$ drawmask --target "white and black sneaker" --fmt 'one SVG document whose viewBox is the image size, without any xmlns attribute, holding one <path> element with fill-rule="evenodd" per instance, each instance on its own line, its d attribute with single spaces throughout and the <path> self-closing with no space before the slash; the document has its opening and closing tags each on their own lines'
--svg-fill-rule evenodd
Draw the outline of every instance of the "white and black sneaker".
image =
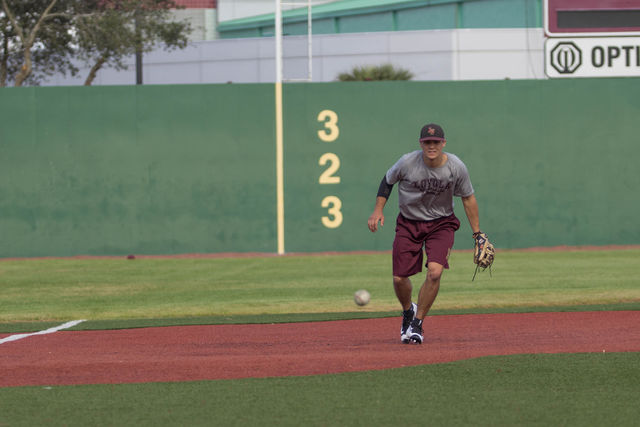
<svg viewBox="0 0 640 427">
<path fill-rule="evenodd" d="M 414 318 L 412 321 L 410 326 L 407 331 L 407 336 L 410 342 L 418 344 L 423 344 L 423 330 L 422 325 L 423 321 L 419 319 Z"/>
<path fill-rule="evenodd" d="M 412 321 L 414 318 L 417 311 L 417 306 L 415 303 L 411 303 L 410 309 L 403 311 L 403 318 L 401 332 L 401 341 L 406 344 L 410 342 L 409 335 L 408 337 L 407 332 L 410 326 Z"/>
</svg>

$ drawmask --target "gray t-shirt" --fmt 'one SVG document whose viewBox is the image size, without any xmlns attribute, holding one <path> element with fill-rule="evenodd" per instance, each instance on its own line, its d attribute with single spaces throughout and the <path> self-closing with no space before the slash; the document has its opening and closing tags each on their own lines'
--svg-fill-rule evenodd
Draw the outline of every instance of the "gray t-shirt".
<svg viewBox="0 0 640 427">
<path fill-rule="evenodd" d="M 446 152 L 448 158 L 445 164 L 437 168 L 429 168 L 424 162 L 421 149 L 401 156 L 401 158 L 385 173 L 388 184 L 392 185 L 398 182 L 399 206 L 401 214 L 405 217 L 412 220 L 433 220 L 453 214 L 453 196 L 460 197 L 471 196 L 474 192 L 466 166 L 458 157 Z"/>
</svg>

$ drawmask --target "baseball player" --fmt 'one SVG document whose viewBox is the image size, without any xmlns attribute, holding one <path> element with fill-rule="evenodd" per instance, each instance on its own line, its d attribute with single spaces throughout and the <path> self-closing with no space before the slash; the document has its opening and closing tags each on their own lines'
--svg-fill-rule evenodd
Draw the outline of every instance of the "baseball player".
<svg viewBox="0 0 640 427">
<path fill-rule="evenodd" d="M 459 229 L 460 223 L 453 210 L 453 196 L 460 197 L 467 217 L 475 237 L 481 234 L 479 223 L 478 206 L 466 166 L 456 155 L 442 151 L 447 143 L 443 129 L 438 124 L 428 124 L 421 128 L 419 141 L 421 149 L 405 154 L 387 171 L 380 184 L 374 210 L 368 220 L 368 226 L 371 232 L 377 231 L 379 225 L 384 226 L 384 216 L 383 211 L 394 184 L 398 183 L 399 213 L 396 224 L 396 232 L 393 244 L 393 280 L 395 293 L 403 309 L 401 342 L 423 344 L 423 320 L 429 311 L 438 293 L 443 270 L 449 268 L 448 259 L 454 240 L 454 232 Z M 427 258 L 426 264 L 427 272 L 426 279 L 419 291 L 417 303 L 412 302 L 412 284 L 409 277 L 422 271 L 423 247 Z"/>
</svg>

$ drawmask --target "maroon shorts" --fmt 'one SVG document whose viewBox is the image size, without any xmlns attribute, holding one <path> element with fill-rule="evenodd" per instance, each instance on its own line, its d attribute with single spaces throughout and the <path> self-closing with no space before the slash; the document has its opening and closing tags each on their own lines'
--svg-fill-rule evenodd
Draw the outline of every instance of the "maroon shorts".
<svg viewBox="0 0 640 427">
<path fill-rule="evenodd" d="M 393 276 L 408 277 L 422 271 L 423 253 L 423 246 L 427 257 L 427 262 L 435 262 L 449 269 L 448 259 L 454 240 L 455 231 L 459 229 L 461 223 L 454 214 L 449 216 L 430 221 L 422 221 L 410 220 L 399 214 L 397 219 L 395 239 L 393 245 Z"/>
</svg>

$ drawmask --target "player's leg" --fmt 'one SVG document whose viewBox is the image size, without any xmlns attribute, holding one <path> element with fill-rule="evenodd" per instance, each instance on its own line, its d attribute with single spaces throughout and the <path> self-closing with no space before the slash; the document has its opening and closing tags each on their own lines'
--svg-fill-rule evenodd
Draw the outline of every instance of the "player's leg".
<svg viewBox="0 0 640 427">
<path fill-rule="evenodd" d="M 440 281 L 444 268 L 441 264 L 434 262 L 428 262 L 427 267 L 428 269 L 426 278 L 419 292 L 418 301 L 418 309 L 415 318 L 422 319 L 427 315 L 435 300 L 439 291 L 440 285 Z"/>
<path fill-rule="evenodd" d="M 423 321 L 433 304 L 439 291 L 440 285 L 440 281 L 444 267 L 440 264 L 435 262 L 429 262 L 427 275 L 426 279 L 422 285 L 419 293 L 416 313 L 407 331 L 406 336 L 409 342 L 414 342 L 420 344 L 423 342 Z"/>
<path fill-rule="evenodd" d="M 415 315 L 418 306 L 412 302 L 412 284 L 409 277 L 393 276 L 394 285 L 394 289 L 397 297 L 402 306 L 402 314 L 401 339 L 402 343 L 409 343 L 409 339 L 407 335 L 407 331 Z"/>
<path fill-rule="evenodd" d="M 409 277 L 422 271 L 423 255 L 423 243 L 419 235 L 419 231 L 415 221 L 411 221 L 399 215 L 397 221 L 395 238 L 394 238 L 392 254 L 393 278 L 394 290 L 399 302 L 404 310 L 410 309 L 412 301 L 412 285 Z"/>
<path fill-rule="evenodd" d="M 395 294 L 402 307 L 402 312 L 401 341 L 405 343 L 409 342 L 406 333 L 410 323 L 415 315 L 416 309 L 416 304 L 412 302 L 412 284 L 409 277 L 421 271 L 423 259 L 422 241 L 414 236 L 417 228 L 412 222 L 399 215 L 398 217 L 392 255 L 393 259 L 393 281 Z"/>
<path fill-rule="evenodd" d="M 412 291 L 413 287 L 411 282 L 408 277 L 398 276 L 394 275 L 393 278 L 394 290 L 397 298 L 401 305 L 403 310 L 406 310 L 410 309 L 412 301 Z"/>
<path fill-rule="evenodd" d="M 423 329 L 422 324 L 423 320 L 431 308 L 436 298 L 439 291 L 441 278 L 444 270 L 449 268 L 448 261 L 449 255 L 454 242 L 454 235 L 460 224 L 455 215 L 450 216 L 429 224 L 428 237 L 425 241 L 425 251 L 427 255 L 427 276 L 420 290 L 418 298 L 418 305 L 415 317 L 410 326 L 407 332 L 410 341 L 422 344 L 423 340 Z"/>
</svg>

